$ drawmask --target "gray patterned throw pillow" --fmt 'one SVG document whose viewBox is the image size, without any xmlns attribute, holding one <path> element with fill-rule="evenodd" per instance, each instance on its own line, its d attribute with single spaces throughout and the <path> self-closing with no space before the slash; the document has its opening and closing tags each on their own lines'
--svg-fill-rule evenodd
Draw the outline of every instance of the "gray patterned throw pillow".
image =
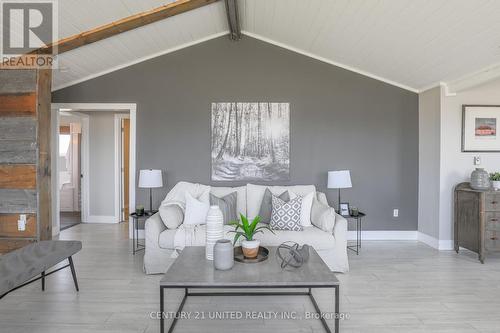
<svg viewBox="0 0 500 333">
<path fill-rule="evenodd" d="M 272 210 L 272 198 L 273 194 L 271 192 L 268 188 L 266 188 L 259 212 L 260 220 L 261 223 L 269 224 L 271 220 Z M 287 202 L 290 200 L 289 191 L 285 191 L 278 196 L 281 200 Z"/>
<path fill-rule="evenodd" d="M 273 195 L 272 198 L 272 213 L 270 225 L 271 229 L 278 230 L 302 231 L 302 226 L 300 222 L 302 201 L 302 197 L 300 196 L 288 202 L 286 202 L 277 197 Z"/>
<path fill-rule="evenodd" d="M 235 191 L 221 198 L 218 197 L 210 193 L 210 205 L 217 205 L 221 209 L 223 216 L 224 224 L 227 224 L 232 221 L 238 220 L 237 207 L 237 192 Z"/>
</svg>

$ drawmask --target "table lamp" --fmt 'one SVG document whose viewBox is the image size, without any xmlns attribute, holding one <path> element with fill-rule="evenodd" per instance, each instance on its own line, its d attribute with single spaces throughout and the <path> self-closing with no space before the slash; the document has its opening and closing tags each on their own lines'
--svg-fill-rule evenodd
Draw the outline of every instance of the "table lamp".
<svg viewBox="0 0 500 333">
<path fill-rule="evenodd" d="M 163 186 L 162 175 L 162 170 L 145 169 L 140 170 L 138 188 L 149 188 L 150 192 L 150 208 L 149 212 L 152 213 L 152 188 L 160 188 Z"/>
<path fill-rule="evenodd" d="M 328 174 L 328 181 L 327 188 L 332 189 L 338 189 L 338 210 L 340 213 L 341 193 L 341 189 L 344 188 L 351 188 L 352 184 L 349 170 L 341 170 L 339 171 L 329 171 Z"/>
</svg>

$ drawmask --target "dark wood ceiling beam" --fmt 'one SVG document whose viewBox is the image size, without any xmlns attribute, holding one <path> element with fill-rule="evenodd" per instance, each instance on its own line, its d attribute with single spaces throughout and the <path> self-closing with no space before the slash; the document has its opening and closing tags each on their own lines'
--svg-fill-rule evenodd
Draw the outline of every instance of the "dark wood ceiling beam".
<svg viewBox="0 0 500 333">
<path fill-rule="evenodd" d="M 136 14 L 82 33 L 65 38 L 32 53 L 52 54 L 50 53 L 59 54 L 70 51 L 76 48 L 96 42 L 130 30 L 132 30 L 160 20 L 186 12 L 219 1 L 217 0 L 179 0 L 172 3 L 147 11 Z"/>
<path fill-rule="evenodd" d="M 241 29 L 239 19 L 237 3 L 237 0 L 225 0 L 226 10 L 229 28 L 230 30 L 230 38 L 233 40 L 240 40 L 241 38 Z"/>
</svg>

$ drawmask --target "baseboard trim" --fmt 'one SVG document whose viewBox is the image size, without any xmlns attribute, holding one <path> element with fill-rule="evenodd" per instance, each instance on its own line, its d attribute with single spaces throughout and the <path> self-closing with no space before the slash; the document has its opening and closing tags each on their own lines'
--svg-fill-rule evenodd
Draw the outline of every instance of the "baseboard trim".
<svg viewBox="0 0 500 333">
<path fill-rule="evenodd" d="M 97 216 L 89 215 L 87 221 L 84 221 L 84 223 L 117 223 L 119 222 L 117 218 L 114 216 Z"/>
<path fill-rule="evenodd" d="M 418 234 L 418 241 L 419 241 L 428 245 L 436 249 L 444 251 L 453 250 L 454 247 L 453 240 L 440 240 L 436 238 L 421 232 L 417 232 Z"/>
<path fill-rule="evenodd" d="M 361 239 L 364 240 L 410 240 L 417 241 L 417 231 L 387 231 L 361 231 Z M 348 231 L 348 240 L 356 240 L 356 230 Z"/>
<path fill-rule="evenodd" d="M 428 245 L 436 249 L 444 251 L 453 250 L 453 240 L 439 240 L 433 237 L 421 232 L 417 231 L 392 231 L 362 231 L 361 235 L 361 239 L 364 241 L 378 240 L 393 241 L 418 241 Z M 352 230 L 348 232 L 347 237 L 349 241 L 356 240 L 356 230 Z"/>
</svg>

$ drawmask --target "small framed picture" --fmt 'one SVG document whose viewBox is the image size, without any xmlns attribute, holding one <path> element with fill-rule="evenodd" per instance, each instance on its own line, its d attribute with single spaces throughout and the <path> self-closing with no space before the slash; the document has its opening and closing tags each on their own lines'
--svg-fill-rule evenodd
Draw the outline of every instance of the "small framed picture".
<svg viewBox="0 0 500 333">
<path fill-rule="evenodd" d="M 340 203 L 340 215 L 345 216 L 349 216 L 349 203 Z"/>
<path fill-rule="evenodd" d="M 497 135 L 498 127 L 500 124 L 500 106 L 492 105 L 462 105 L 462 152 L 500 152 L 500 135 Z"/>
</svg>

